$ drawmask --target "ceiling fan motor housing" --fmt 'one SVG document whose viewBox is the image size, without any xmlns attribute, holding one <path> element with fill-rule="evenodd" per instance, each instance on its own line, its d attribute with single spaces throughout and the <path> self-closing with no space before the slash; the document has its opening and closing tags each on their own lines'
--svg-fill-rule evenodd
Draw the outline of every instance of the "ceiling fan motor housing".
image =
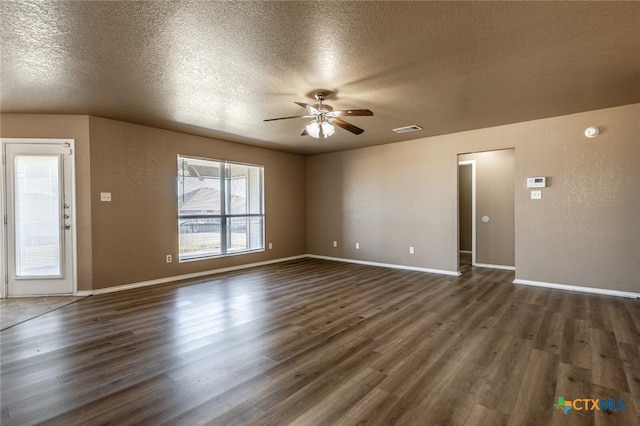
<svg viewBox="0 0 640 426">
<path fill-rule="evenodd" d="M 320 104 L 313 105 L 313 109 L 314 108 L 321 113 L 327 113 L 333 111 L 333 107 L 327 104 L 320 103 Z M 310 114 L 313 115 L 313 114 L 310 110 Z"/>
<path fill-rule="evenodd" d="M 320 102 L 324 101 L 328 95 L 328 93 L 323 91 L 317 91 L 314 96 L 316 100 L 317 100 Z"/>
</svg>

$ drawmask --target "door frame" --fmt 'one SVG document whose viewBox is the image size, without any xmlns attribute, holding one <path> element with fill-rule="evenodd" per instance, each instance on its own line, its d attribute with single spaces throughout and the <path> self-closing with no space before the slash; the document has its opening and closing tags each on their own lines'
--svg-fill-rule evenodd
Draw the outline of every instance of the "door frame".
<svg viewBox="0 0 640 426">
<path fill-rule="evenodd" d="M 77 295 L 77 235 L 76 204 L 75 149 L 75 139 L 69 139 L 24 138 L 0 138 L 0 145 L 2 157 L 3 170 L 0 174 L 0 209 L 2 216 L 2 220 L 0 228 L 0 240 L 3 242 L 0 245 L 0 298 L 6 298 L 8 295 L 8 240 L 6 219 L 8 214 L 7 209 L 7 183 L 5 178 L 6 166 L 5 148 L 7 144 L 32 144 L 55 145 L 66 145 L 71 151 L 69 164 L 71 180 L 70 186 L 71 190 L 71 224 L 70 235 L 66 241 L 72 245 L 71 271 L 72 279 L 72 294 Z"/>
<path fill-rule="evenodd" d="M 471 184 L 472 188 L 472 256 L 472 266 L 476 266 L 476 255 L 477 251 L 476 244 L 476 178 L 476 160 L 465 160 L 461 161 L 458 161 L 458 177 L 459 175 L 459 166 L 466 166 L 470 165 L 472 173 L 472 180 Z M 458 233 L 458 257 L 460 252 L 459 243 L 459 230 Z M 458 231 L 460 227 L 459 219 L 458 222 Z M 458 189 L 459 187 L 459 178 L 458 180 Z M 459 188 L 458 193 L 459 195 Z M 459 205 L 459 198 L 458 203 Z"/>
</svg>

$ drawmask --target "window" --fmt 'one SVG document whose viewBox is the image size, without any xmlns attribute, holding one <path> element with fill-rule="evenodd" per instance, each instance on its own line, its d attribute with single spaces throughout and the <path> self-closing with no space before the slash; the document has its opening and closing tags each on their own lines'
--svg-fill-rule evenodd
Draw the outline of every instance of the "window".
<svg viewBox="0 0 640 426">
<path fill-rule="evenodd" d="M 193 260 L 260 250 L 264 250 L 264 211 L 263 166 L 257 166 L 182 156 L 178 156 L 178 209 L 179 243 L 179 261 Z"/>
</svg>

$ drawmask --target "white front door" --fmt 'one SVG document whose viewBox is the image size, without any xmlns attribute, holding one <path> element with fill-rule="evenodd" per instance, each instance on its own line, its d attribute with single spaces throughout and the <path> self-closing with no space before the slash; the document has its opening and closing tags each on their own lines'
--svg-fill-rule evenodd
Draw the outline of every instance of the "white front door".
<svg viewBox="0 0 640 426">
<path fill-rule="evenodd" d="M 75 293 L 73 235 L 72 229 L 74 209 L 72 197 L 73 159 L 72 141 L 48 141 L 28 142 L 16 140 L 3 140 L 4 182 L 5 246 L 6 296 L 20 296 L 70 294 Z"/>
</svg>

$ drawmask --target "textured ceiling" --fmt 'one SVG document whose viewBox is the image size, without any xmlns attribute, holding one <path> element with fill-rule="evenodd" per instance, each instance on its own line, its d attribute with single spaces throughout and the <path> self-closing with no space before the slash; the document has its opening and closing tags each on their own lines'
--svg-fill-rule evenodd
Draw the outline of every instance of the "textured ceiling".
<svg viewBox="0 0 640 426">
<path fill-rule="evenodd" d="M 0 2 L 1 26 L 0 106 L 4 113 L 45 113 L 88 114 L 298 153 L 318 153 L 367 146 L 640 102 L 640 2 L 627 2 L 132 2 L 90 1 L 14 2 Z M 335 92 L 327 102 L 336 109 L 367 108 L 374 112 L 374 117 L 349 117 L 348 121 L 366 130 L 359 137 L 340 129 L 327 141 L 299 136 L 307 121 L 303 118 L 265 123 L 264 119 L 305 113 L 294 101 L 311 102 L 313 90 L 321 88 Z M 392 128 L 419 123 L 425 130 L 401 135 L 391 132 Z"/>
</svg>

